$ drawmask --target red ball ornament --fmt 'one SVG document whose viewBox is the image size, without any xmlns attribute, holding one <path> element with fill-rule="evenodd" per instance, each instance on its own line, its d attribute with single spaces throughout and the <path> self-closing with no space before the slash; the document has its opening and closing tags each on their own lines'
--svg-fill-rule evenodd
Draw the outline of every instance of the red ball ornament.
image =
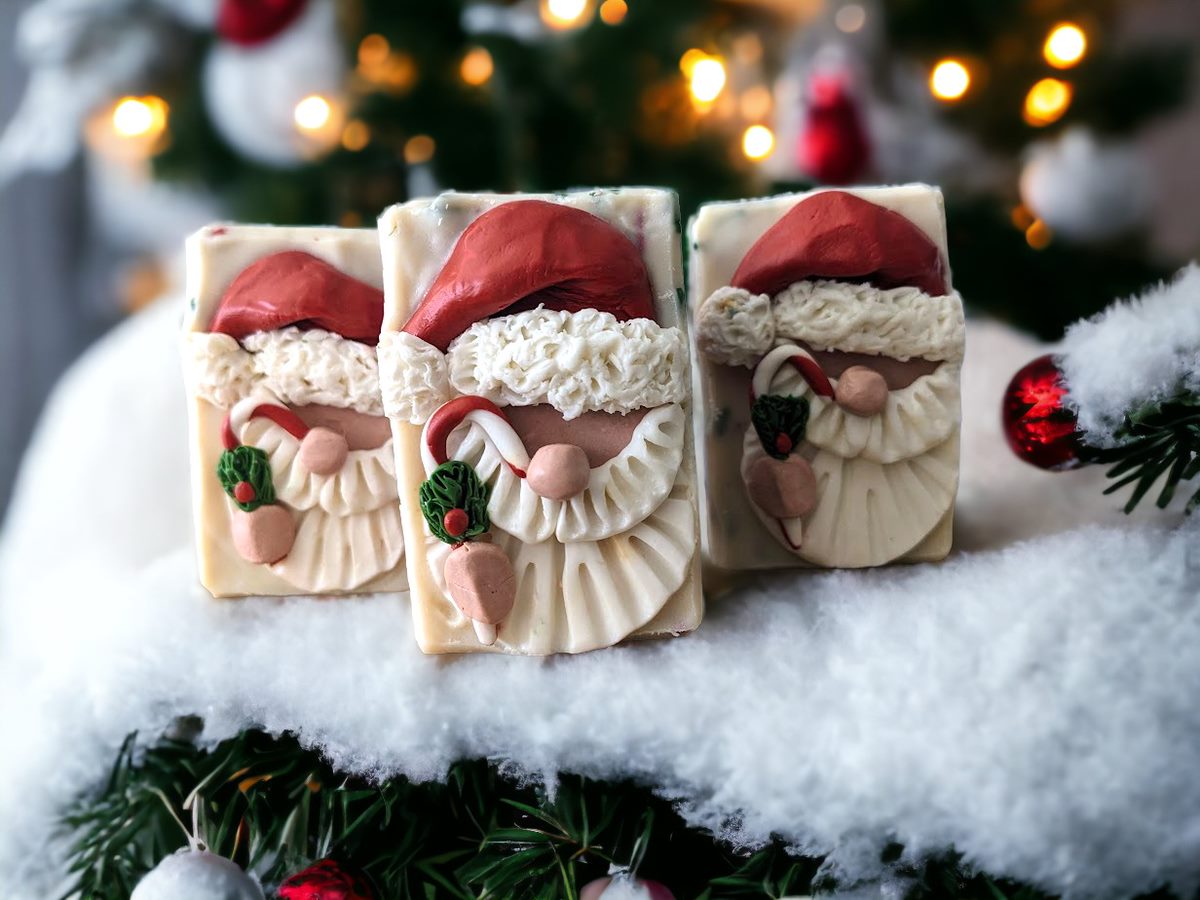
<svg viewBox="0 0 1200 900">
<path fill-rule="evenodd" d="M 800 169 L 821 183 L 832 185 L 845 185 L 857 181 L 865 172 L 870 159 L 870 147 L 856 98 L 852 95 L 847 76 L 826 74 L 814 76 L 809 86 L 810 101 L 797 151 L 797 161 Z"/>
<path fill-rule="evenodd" d="M 252 502 L 256 497 L 256 491 L 253 485 L 247 481 L 239 481 L 234 488 L 234 497 L 237 502 L 244 504 Z"/>
<path fill-rule="evenodd" d="M 469 527 L 470 523 L 469 517 L 465 510 L 461 508 L 453 508 L 444 515 L 443 521 L 443 525 L 449 534 L 454 537 L 458 537 L 465 533 Z"/>
<path fill-rule="evenodd" d="M 1067 390 L 1063 374 L 1049 353 L 1027 364 L 1014 375 L 1005 392 L 1002 407 L 1002 424 L 1007 441 L 1015 454 L 1027 463 L 1048 470 L 1067 470 L 1083 464 L 1080 458 L 1081 443 L 1075 414 L 1064 406 L 1064 400 Z"/>
<path fill-rule="evenodd" d="M 323 859 L 285 880 L 278 889 L 278 897 L 282 900 L 374 900 L 374 894 L 365 877 L 346 868 L 333 859 Z"/>
<path fill-rule="evenodd" d="M 253 46 L 267 42 L 287 28 L 304 10 L 308 0 L 221 0 L 217 15 L 216 30 L 223 39 L 244 46 Z"/>
</svg>

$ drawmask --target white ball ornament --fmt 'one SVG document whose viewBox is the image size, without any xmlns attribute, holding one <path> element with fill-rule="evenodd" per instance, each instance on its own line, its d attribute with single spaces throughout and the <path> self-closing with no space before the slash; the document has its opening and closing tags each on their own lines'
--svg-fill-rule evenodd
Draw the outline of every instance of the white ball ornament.
<svg viewBox="0 0 1200 900">
<path fill-rule="evenodd" d="M 339 143 L 344 116 L 338 101 L 346 78 L 347 66 L 336 25 L 334 5 L 328 0 L 312 0 L 297 20 L 268 41 L 250 46 L 220 40 L 210 51 L 203 70 L 203 89 L 208 114 L 219 133 L 238 153 L 257 162 L 279 168 L 291 168 L 323 155 Z"/>
<path fill-rule="evenodd" d="M 224 857 L 200 849 L 184 849 L 163 860 L 138 883 L 131 896 L 131 900 L 264 900 L 264 894 L 260 885 L 234 862 Z"/>
<path fill-rule="evenodd" d="M 1064 238 L 1083 243 L 1100 242 L 1126 234 L 1144 225 L 1150 212 L 1152 196 L 1152 175 L 1144 160 L 1130 144 L 1101 143 L 1086 129 L 1070 129 L 1055 142 L 1035 144 L 1031 149 L 1020 179 L 1022 203 L 1054 232 Z"/>
</svg>

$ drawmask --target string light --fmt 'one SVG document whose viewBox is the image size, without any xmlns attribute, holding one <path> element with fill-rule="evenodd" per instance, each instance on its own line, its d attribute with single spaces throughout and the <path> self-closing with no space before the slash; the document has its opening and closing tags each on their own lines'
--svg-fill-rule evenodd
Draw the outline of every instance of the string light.
<svg viewBox="0 0 1200 900">
<path fill-rule="evenodd" d="M 427 162 L 433 157 L 436 147 L 434 139 L 428 135 L 421 134 L 414 136 L 407 141 L 404 147 L 404 157 L 407 164 L 416 165 Z"/>
<path fill-rule="evenodd" d="M 308 131 L 320 131 L 328 125 L 332 117 L 332 108 L 328 100 L 320 95 L 314 94 L 306 97 L 297 103 L 294 109 L 294 121 L 301 130 Z"/>
<path fill-rule="evenodd" d="M 1069 83 L 1053 78 L 1044 78 L 1032 86 L 1025 99 L 1024 110 L 1025 121 L 1032 126 L 1039 127 L 1053 123 L 1062 117 L 1071 103 L 1073 91 Z"/>
<path fill-rule="evenodd" d="M 358 58 L 360 65 L 366 68 L 377 67 L 385 63 L 390 53 L 390 45 L 386 38 L 379 34 L 369 34 L 361 40 L 358 50 Z"/>
<path fill-rule="evenodd" d="M 689 49 L 681 56 L 679 66 L 684 77 L 690 80 L 696 64 L 700 61 L 708 58 L 708 54 L 701 50 L 696 48 Z"/>
<path fill-rule="evenodd" d="M 415 63 L 410 55 L 392 50 L 386 38 L 379 34 L 370 34 L 363 38 L 358 47 L 358 74 L 372 85 L 385 87 L 394 91 L 401 91 L 410 87 L 416 80 L 417 71 Z"/>
<path fill-rule="evenodd" d="M 628 11 L 628 6 L 625 0 L 604 0 L 599 9 L 599 15 L 602 21 L 607 25 L 614 26 L 620 24 L 626 16 Z"/>
<path fill-rule="evenodd" d="M 540 6 L 541 18 L 549 27 L 561 29 L 574 27 L 580 24 L 588 7 L 588 0 L 543 0 Z"/>
<path fill-rule="evenodd" d="M 460 65 L 460 75 L 463 81 L 472 86 L 479 86 L 484 84 L 492 77 L 494 70 L 494 61 L 488 50 L 482 47 L 474 47 L 465 54 Z"/>
<path fill-rule="evenodd" d="M 113 130 L 122 138 L 139 138 L 152 141 L 162 135 L 166 128 L 168 109 L 166 102 L 154 95 L 144 97 L 125 97 L 118 101 L 113 109 L 111 118 Z"/>
<path fill-rule="evenodd" d="M 354 120 L 347 124 L 342 134 L 342 144 L 345 149 L 352 152 L 358 152 L 365 148 L 370 141 L 370 130 L 366 123 L 360 120 Z"/>
<path fill-rule="evenodd" d="M 726 81 L 726 72 L 724 64 L 718 57 L 707 57 L 694 62 L 689 80 L 689 88 L 695 100 L 701 103 L 709 103 L 715 100 L 723 91 Z"/>
<path fill-rule="evenodd" d="M 1028 244 L 1033 250 L 1042 250 L 1049 246 L 1052 241 L 1053 234 L 1050 228 L 1040 219 L 1035 219 L 1025 231 L 1025 237 Z"/>
<path fill-rule="evenodd" d="M 1082 29 L 1073 23 L 1061 23 L 1053 28 L 1046 39 L 1043 50 L 1044 57 L 1048 63 L 1056 68 L 1065 69 L 1073 67 L 1083 59 L 1087 48 L 1087 38 Z"/>
<path fill-rule="evenodd" d="M 864 7 L 856 3 L 850 3 L 838 9 L 835 15 L 834 21 L 837 28 L 843 32 L 849 34 L 858 32 L 865 26 L 867 19 L 867 13 Z"/>
<path fill-rule="evenodd" d="M 748 159 L 757 161 L 769 157 L 773 151 L 775 143 L 774 133 L 764 125 L 752 125 L 746 129 L 743 135 L 742 146 L 743 152 Z"/>
<path fill-rule="evenodd" d="M 969 88 L 971 81 L 970 72 L 964 63 L 955 59 L 945 59 L 938 62 L 933 69 L 930 78 L 930 90 L 935 98 L 945 101 L 955 101 L 963 97 Z"/>
</svg>

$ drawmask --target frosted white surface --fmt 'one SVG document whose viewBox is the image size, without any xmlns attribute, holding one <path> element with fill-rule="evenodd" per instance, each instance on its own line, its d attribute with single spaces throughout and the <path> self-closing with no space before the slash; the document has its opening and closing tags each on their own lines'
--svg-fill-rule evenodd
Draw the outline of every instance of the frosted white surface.
<svg viewBox="0 0 1200 900">
<path fill-rule="evenodd" d="M 122 738 L 135 727 L 151 735 L 180 713 L 200 713 L 213 740 L 251 723 L 296 731 L 346 769 L 438 779 L 454 758 L 489 755 L 531 774 L 563 770 L 644 778 L 681 800 L 687 818 L 750 844 L 777 832 L 807 850 L 832 853 L 830 868 L 851 883 L 879 877 L 878 850 L 893 838 L 917 854 L 954 845 L 974 864 L 1081 898 L 1130 893 L 1172 878 L 1183 892 L 1200 885 L 1200 606 L 1200 529 L 1166 531 L 1176 520 L 1154 512 L 1126 521 L 1100 493 L 1101 472 L 1049 475 L 1015 461 L 999 438 L 999 399 L 1011 372 L 1044 349 L 994 325 L 971 323 L 964 381 L 964 457 L 957 554 L 943 564 L 860 573 L 788 574 L 712 601 L 704 625 L 692 636 L 567 658 L 425 657 L 416 650 L 403 594 L 319 602 L 304 599 L 213 601 L 197 586 L 190 538 L 184 413 L 175 327 L 178 307 L 160 306 L 127 323 L 79 363 L 57 392 L 31 451 L 0 549 L 0 860 L 8 899 L 51 897 L 63 844 L 54 834 L 56 818 L 70 798 L 101 781 Z"/>
<path fill-rule="evenodd" d="M 1116 303 L 1095 317 L 1071 326 L 1064 339 L 1062 365 L 1069 387 L 1069 400 L 1078 413 L 1080 426 L 1094 441 L 1103 445 L 1111 443 L 1114 429 L 1121 425 L 1125 413 L 1142 405 L 1169 398 L 1182 388 L 1193 392 L 1200 391 L 1200 267 L 1193 263 L 1171 280 L 1134 298 Z"/>
</svg>

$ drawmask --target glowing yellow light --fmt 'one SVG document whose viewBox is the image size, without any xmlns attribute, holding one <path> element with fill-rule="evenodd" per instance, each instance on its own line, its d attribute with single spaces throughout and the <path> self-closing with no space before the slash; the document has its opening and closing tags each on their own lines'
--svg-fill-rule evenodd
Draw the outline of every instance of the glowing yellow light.
<svg viewBox="0 0 1200 900">
<path fill-rule="evenodd" d="M 166 127 L 168 107 L 163 99 L 153 96 L 139 98 L 131 97 L 122 98 L 115 106 L 112 113 L 112 127 L 119 136 L 126 138 L 154 138 L 162 134 Z"/>
<path fill-rule="evenodd" d="M 859 31 L 865 26 L 867 19 L 867 13 L 864 7 L 856 3 L 850 3 L 840 8 L 835 15 L 834 21 L 837 28 L 845 33 L 855 33 Z"/>
<path fill-rule="evenodd" d="M 724 88 L 726 81 L 726 72 L 724 64 L 717 58 L 709 57 L 696 62 L 692 69 L 690 80 L 690 89 L 694 98 L 701 103 L 711 102 L 719 96 Z"/>
<path fill-rule="evenodd" d="M 488 50 L 482 47 L 474 47 L 465 54 L 460 65 L 460 76 L 468 85 L 477 86 L 484 84 L 491 78 L 494 71 L 494 65 L 492 57 Z"/>
<path fill-rule="evenodd" d="M 352 152 L 356 152 L 365 148 L 370 140 L 370 129 L 362 120 L 354 120 L 347 124 L 342 134 L 342 144 L 345 149 Z"/>
<path fill-rule="evenodd" d="M 298 102 L 294 109 L 294 121 L 299 128 L 306 131 L 318 131 L 322 129 L 330 122 L 332 115 L 332 108 L 328 100 L 321 96 L 313 94 Z"/>
<path fill-rule="evenodd" d="M 386 62 L 390 52 L 390 45 L 386 38 L 378 34 L 368 34 L 360 43 L 358 50 L 358 58 L 361 65 L 368 68 L 380 66 Z"/>
<path fill-rule="evenodd" d="M 1022 204 L 1019 204 L 1012 210 L 1011 217 L 1012 222 L 1015 228 L 1021 231 L 1026 231 L 1036 220 L 1036 218 L 1029 209 Z"/>
<path fill-rule="evenodd" d="M 415 135 L 407 141 L 404 148 L 404 157 L 406 162 L 411 165 L 415 165 L 428 162 L 434 154 L 436 147 L 434 139 L 428 135 Z"/>
<path fill-rule="evenodd" d="M 1039 219 L 1035 219 L 1026 230 L 1025 235 L 1028 245 L 1035 250 L 1043 250 L 1051 243 L 1053 236 L 1052 230 Z"/>
<path fill-rule="evenodd" d="M 1063 116 L 1070 104 L 1072 97 L 1072 89 L 1070 84 L 1054 78 L 1045 78 L 1033 85 L 1026 97 L 1024 107 L 1024 118 L 1028 124 L 1038 127 L 1053 123 Z"/>
<path fill-rule="evenodd" d="M 1087 39 L 1085 33 L 1077 25 L 1070 23 L 1063 23 L 1054 27 L 1049 34 L 1044 45 L 1043 51 L 1045 58 L 1050 65 L 1062 69 L 1070 68 L 1081 61 L 1087 49 Z"/>
<path fill-rule="evenodd" d="M 696 48 L 691 48 L 682 55 L 679 64 L 680 70 L 686 78 L 690 79 L 697 63 L 708 58 L 708 54 L 701 50 Z"/>
<path fill-rule="evenodd" d="M 548 25 L 555 28 L 567 28 L 579 24 L 588 6 L 588 0 L 543 0 L 540 7 L 542 20 Z"/>
<path fill-rule="evenodd" d="M 944 101 L 956 101 L 966 94 L 971 82 L 970 72 L 961 61 L 953 59 L 944 59 L 936 64 L 932 71 L 930 78 L 930 90 L 934 97 Z"/>
<path fill-rule="evenodd" d="M 762 42 L 758 35 L 753 32 L 747 32 L 737 36 L 732 43 L 734 55 L 740 63 L 749 66 L 756 64 L 761 60 L 763 53 L 763 47 Z"/>
<path fill-rule="evenodd" d="M 599 9 L 599 15 L 602 21 L 607 25 L 614 26 L 620 24 L 626 16 L 628 11 L 628 6 L 625 0 L 604 0 Z"/>
<path fill-rule="evenodd" d="M 746 129 L 743 135 L 742 148 L 746 157 L 752 160 L 761 160 L 767 158 L 773 152 L 775 141 L 774 135 L 770 129 L 761 125 L 752 125 Z"/>
<path fill-rule="evenodd" d="M 751 121 L 764 119 L 770 114 L 773 103 L 771 92 L 765 85 L 756 85 L 746 90 L 741 96 L 739 103 L 741 115 L 746 119 Z"/>
</svg>

